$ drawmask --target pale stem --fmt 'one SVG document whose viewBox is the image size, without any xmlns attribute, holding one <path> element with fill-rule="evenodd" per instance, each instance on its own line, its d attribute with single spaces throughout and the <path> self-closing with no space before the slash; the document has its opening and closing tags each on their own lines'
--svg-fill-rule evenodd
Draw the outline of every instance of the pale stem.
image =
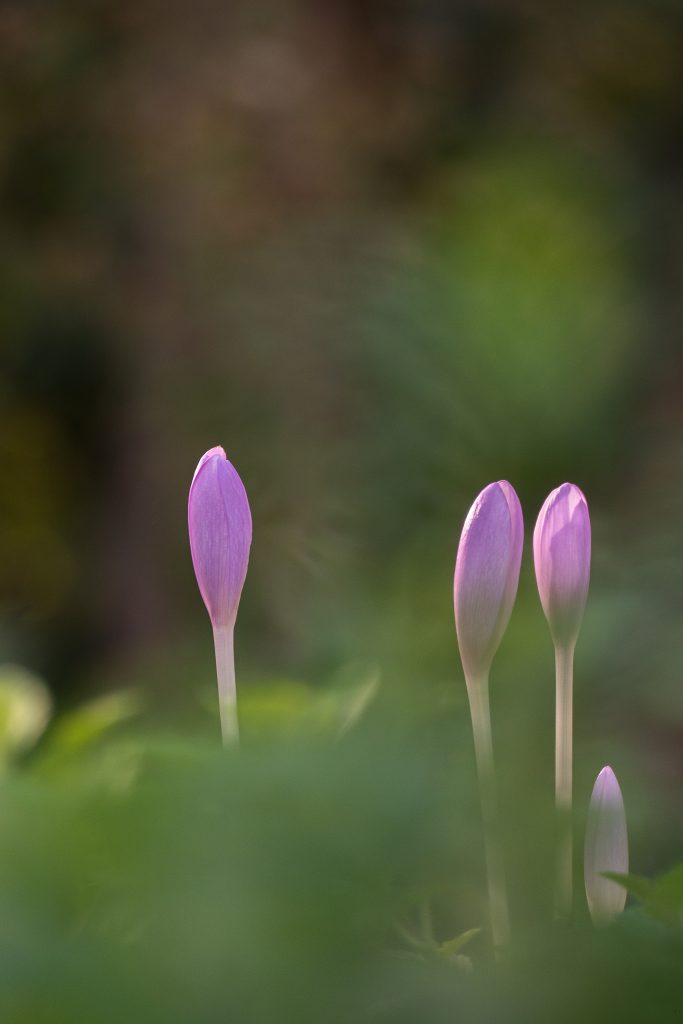
<svg viewBox="0 0 683 1024">
<path fill-rule="evenodd" d="M 556 668 L 556 739 L 555 762 L 555 785 L 557 824 L 557 848 L 555 898 L 555 909 L 558 917 L 570 916 L 572 905 L 572 854 L 573 840 L 572 817 L 572 789 L 573 681 L 573 664 L 574 650 L 573 645 L 557 646 L 555 650 Z"/>
<path fill-rule="evenodd" d="M 482 815 L 491 920 L 494 948 L 499 949 L 509 942 L 509 917 L 506 886 L 499 832 L 496 785 L 492 743 L 488 683 L 488 675 L 468 683 L 468 687 Z"/>
<path fill-rule="evenodd" d="M 234 654 L 234 625 L 218 627 L 214 629 L 214 640 L 218 686 L 220 719 L 223 744 L 227 745 L 238 742 L 239 738 L 236 697 Z"/>
</svg>

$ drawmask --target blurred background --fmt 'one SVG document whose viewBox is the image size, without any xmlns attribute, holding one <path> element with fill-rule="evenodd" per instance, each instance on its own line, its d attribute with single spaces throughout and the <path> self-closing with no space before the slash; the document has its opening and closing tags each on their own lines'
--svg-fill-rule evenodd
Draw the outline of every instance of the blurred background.
<svg viewBox="0 0 683 1024">
<path fill-rule="evenodd" d="M 512 871 L 527 863 L 532 793 L 547 810 L 552 799 L 553 651 L 535 590 L 528 540 L 545 494 L 567 479 L 587 494 L 593 523 L 592 585 L 576 666 L 576 804 L 584 809 L 594 777 L 605 762 L 617 770 L 630 814 L 634 871 L 659 871 L 683 854 L 683 606 L 683 287 L 683 20 L 679 3 L 656 0 L 552 6 L 533 0 L 347 0 L 162 3 L 157 0 L 5 0 L 0 6 L 0 401 L 0 658 L 36 672 L 49 685 L 59 712 L 123 687 L 142 693 L 150 726 L 215 735 L 213 659 L 209 623 L 194 581 L 187 540 L 186 499 L 194 466 L 205 449 L 222 443 L 246 484 L 254 520 L 252 557 L 236 631 L 239 694 L 325 692 L 345 680 L 380 679 L 377 722 L 401 721 L 420 750 L 459 780 L 469 823 L 463 844 L 479 842 L 468 713 L 452 618 L 452 571 L 462 522 L 474 497 L 491 479 L 510 479 L 525 509 L 527 538 L 518 605 L 494 667 L 492 690 L 495 741 L 513 846 Z M 466 859 L 461 896 L 479 879 L 480 865 Z"/>
</svg>

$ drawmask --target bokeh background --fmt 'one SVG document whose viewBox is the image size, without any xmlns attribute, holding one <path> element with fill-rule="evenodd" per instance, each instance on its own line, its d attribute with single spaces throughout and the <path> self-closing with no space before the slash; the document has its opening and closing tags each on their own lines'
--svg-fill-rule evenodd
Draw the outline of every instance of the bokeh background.
<svg viewBox="0 0 683 1024">
<path fill-rule="evenodd" d="M 392 735 L 428 773 L 422 795 L 441 779 L 443 803 L 463 812 L 443 842 L 443 931 L 483 924 L 480 841 L 468 714 L 452 619 L 452 572 L 460 528 L 472 499 L 491 479 L 508 478 L 525 509 L 527 537 L 519 600 L 491 680 L 494 729 L 519 915 L 532 921 L 546 910 L 551 854 L 542 837 L 552 801 L 553 654 L 535 591 L 528 540 L 547 491 L 570 479 L 588 494 L 594 532 L 592 585 L 576 666 L 576 799 L 582 811 L 601 765 L 611 762 L 623 785 L 631 828 L 633 868 L 648 875 L 683 857 L 683 601 L 683 202 L 683 16 L 674 0 L 559 5 L 491 0 L 346 0 L 162 3 L 155 0 L 5 0 L 0 7 L 0 399 L 0 656 L 43 677 L 61 715 L 99 695 L 133 689 L 148 729 L 213 740 L 216 729 L 211 631 L 193 578 L 186 533 L 186 497 L 195 464 L 205 449 L 222 443 L 248 488 L 254 520 L 252 558 L 236 633 L 240 696 L 265 703 L 273 720 L 345 684 L 379 679 L 374 737 Z"/>
</svg>

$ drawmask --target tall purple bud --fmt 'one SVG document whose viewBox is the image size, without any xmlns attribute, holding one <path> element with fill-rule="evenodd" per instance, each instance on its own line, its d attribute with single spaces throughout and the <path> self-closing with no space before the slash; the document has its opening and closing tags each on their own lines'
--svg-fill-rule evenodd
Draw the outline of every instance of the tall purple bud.
<svg viewBox="0 0 683 1024">
<path fill-rule="evenodd" d="M 573 484 L 564 483 L 550 494 L 542 506 L 535 528 L 533 542 L 535 569 L 540 600 L 549 625 L 555 649 L 556 675 L 556 803 L 558 814 L 558 847 L 556 889 L 556 910 L 563 917 L 571 912 L 572 896 L 572 758 L 573 670 L 574 651 L 583 615 L 589 585 L 591 550 L 591 529 L 587 503 L 582 491 Z"/>
<path fill-rule="evenodd" d="M 540 599 L 555 645 L 565 647 L 573 647 L 578 637 L 589 586 L 591 551 L 591 530 L 587 502 L 581 490 L 573 484 L 565 483 L 551 493 L 543 504 L 535 527 L 533 542 L 536 577 Z"/>
<path fill-rule="evenodd" d="M 454 603 L 456 627 L 462 663 L 468 687 L 488 676 L 492 661 L 509 621 L 517 592 L 523 543 L 523 520 L 521 507 L 515 491 L 506 480 L 488 485 L 477 497 L 466 518 L 457 553 L 454 582 Z"/>
<path fill-rule="evenodd" d="M 252 522 L 248 500 L 242 481 L 220 446 L 207 451 L 197 465 L 190 489 L 188 504 L 188 523 L 192 560 L 199 588 L 211 620 L 215 646 L 222 734 L 225 743 L 238 738 L 234 660 L 234 630 L 239 602 L 246 575 L 252 536 Z"/>
<path fill-rule="evenodd" d="M 584 853 L 584 875 L 587 900 L 593 922 L 597 925 L 607 924 L 624 909 L 627 891 L 613 880 L 604 877 L 605 872 L 628 874 L 628 843 L 625 811 L 622 795 L 616 776 L 610 767 L 606 766 L 598 775 L 591 796 L 587 822 Z"/>
<path fill-rule="evenodd" d="M 497 948 L 507 943 L 509 935 L 508 907 L 504 872 L 498 837 L 497 803 L 489 704 L 488 680 L 491 664 L 509 621 L 517 591 L 523 544 L 523 520 L 521 507 L 515 491 L 507 481 L 499 481 L 486 487 L 476 499 L 465 520 L 457 553 L 454 582 L 454 605 L 457 636 L 467 686 L 473 729 L 482 810 L 493 938 Z"/>
</svg>

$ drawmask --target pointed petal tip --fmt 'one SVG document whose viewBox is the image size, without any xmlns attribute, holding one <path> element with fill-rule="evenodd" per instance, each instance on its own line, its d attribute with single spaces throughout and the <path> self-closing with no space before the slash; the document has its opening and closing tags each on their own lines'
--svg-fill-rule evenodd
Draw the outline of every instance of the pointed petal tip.
<svg viewBox="0 0 683 1024">
<path fill-rule="evenodd" d="M 616 781 L 616 777 L 613 771 L 608 764 L 601 769 L 596 778 L 594 786 L 595 790 L 603 793 L 612 789 Z"/>
<path fill-rule="evenodd" d="M 610 766 L 605 766 L 599 774 L 596 780 L 596 788 L 599 782 L 600 787 L 604 794 L 609 798 L 622 799 L 621 794 L 621 789 L 616 774 Z"/>
<path fill-rule="evenodd" d="M 496 482 L 495 487 L 496 485 L 506 498 L 509 505 L 519 503 L 519 499 L 513 486 L 506 480 L 503 479 Z"/>
<path fill-rule="evenodd" d="M 205 459 L 217 454 L 222 456 L 223 458 L 227 458 L 226 453 L 222 445 L 217 445 L 208 450 L 203 457 Z"/>
<path fill-rule="evenodd" d="M 505 479 L 497 481 L 498 487 L 506 499 L 511 516 L 515 527 L 523 526 L 523 518 L 521 504 L 515 488 Z"/>
<path fill-rule="evenodd" d="M 215 446 L 204 453 L 197 464 L 196 468 L 193 475 L 192 484 L 196 478 L 199 471 L 209 460 L 215 456 L 219 456 L 226 461 L 227 457 L 225 451 L 222 446 Z"/>
<path fill-rule="evenodd" d="M 489 495 L 492 491 L 499 491 L 502 493 L 504 493 L 501 483 L 506 483 L 503 481 L 493 481 L 484 487 L 481 491 L 476 500 L 477 501 L 481 501 L 484 497 Z"/>
<path fill-rule="evenodd" d="M 574 483 L 569 482 L 565 482 L 552 492 L 557 498 L 561 498 L 568 499 L 574 508 L 580 504 L 587 506 L 586 498 L 582 489 Z"/>
</svg>

